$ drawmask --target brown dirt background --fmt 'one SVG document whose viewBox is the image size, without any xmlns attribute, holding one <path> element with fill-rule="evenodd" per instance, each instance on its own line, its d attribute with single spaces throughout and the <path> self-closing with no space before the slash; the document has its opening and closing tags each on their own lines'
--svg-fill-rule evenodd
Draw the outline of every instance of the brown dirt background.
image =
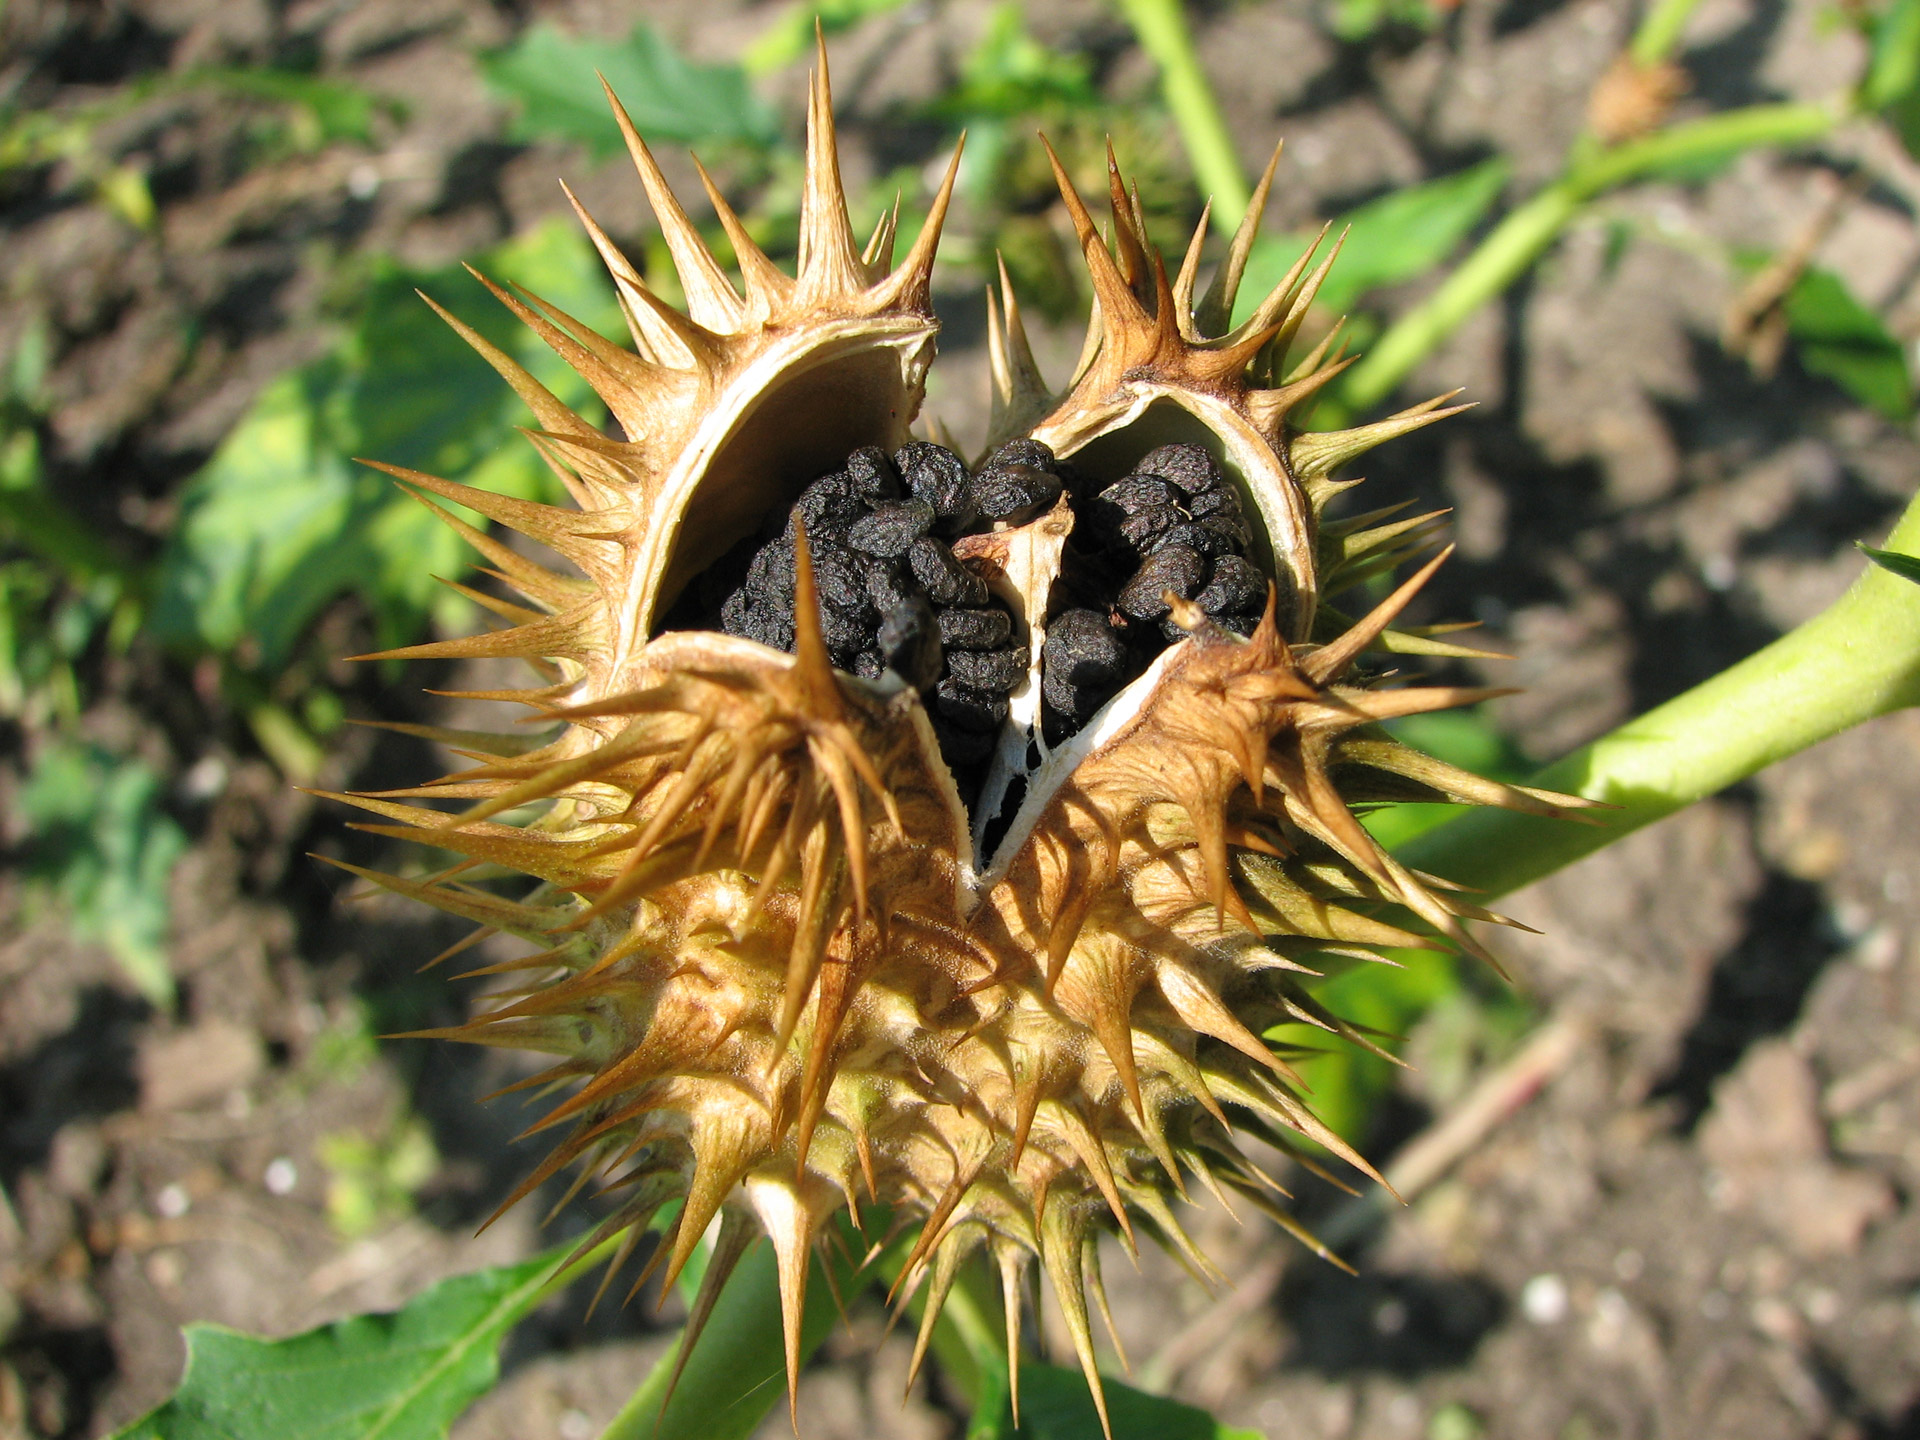
<svg viewBox="0 0 1920 1440">
<path fill-rule="evenodd" d="M 1825 744 L 1512 900 L 1541 935 L 1500 941 L 1521 988 L 1586 1037 L 1559 1076 L 1447 1178 L 1365 1238 L 1358 1280 L 1315 1262 L 1261 1222 L 1203 1214 L 1200 1233 L 1238 1288 L 1210 1298 L 1157 1256 L 1107 1269 L 1132 1353 L 1173 1359 L 1171 1392 L 1276 1438 L 1920 1437 L 1920 717 L 1905 714 Z M 178 1378 L 185 1320 L 277 1333 L 405 1298 L 436 1277 L 526 1253 L 541 1242 L 524 1209 L 474 1240 L 472 1229 L 527 1162 L 511 1109 L 473 1106 L 507 1064 L 438 1047 L 385 1044 L 364 1065 L 328 1059 L 352 1007 L 454 1021 L 464 998 L 411 967 L 456 932 L 399 904 L 342 904 L 343 887 L 303 852 L 374 853 L 283 782 L 209 683 L 141 652 L 101 664 L 83 729 L 159 764 L 194 845 L 173 879 L 178 1014 L 153 1014 L 103 953 L 28 912 L 12 865 L 0 884 L 0 1436 L 98 1436 L 157 1402 Z M 1409 393 L 1464 386 L 1480 408 L 1378 455 L 1369 496 L 1453 505 L 1462 554 L 1439 582 L 1435 611 L 1481 617 L 1514 651 L 1501 721 L 1528 754 L 1547 759 L 1717 671 L 1832 600 L 1862 565 L 1850 542 L 1886 524 L 1920 472 L 1915 441 L 1793 365 L 1758 380 L 1714 338 L 1734 288 L 1717 248 L 1785 245 L 1857 166 L 1876 177 L 1819 252 L 1909 338 L 1920 325 L 1920 170 L 1865 126 L 1808 155 L 1748 157 L 1705 184 L 1637 186 L 1582 223 L 1529 279 L 1423 365 Z M 120 542 L 151 553 L 172 519 L 172 497 L 271 376 L 325 347 L 341 258 L 384 251 L 416 264 L 450 262 L 559 209 L 562 172 L 617 235 L 647 228 L 637 184 L 571 150 L 510 145 L 471 57 L 538 17 L 609 35 L 643 15 L 697 57 L 733 58 L 777 9 L 733 2 L 489 6 L 446 0 L 172 0 L 14 4 L 0 12 L 0 68 L 37 104 L 96 98 L 156 68 L 296 61 L 406 99 L 411 115 L 377 154 L 340 147 L 263 171 L 238 167 L 232 117 L 187 101 L 144 111 L 108 143 L 147 168 L 162 211 L 149 236 L 72 196 L 8 195 L 0 226 L 0 349 L 38 315 L 55 338 L 45 449 L 59 496 Z M 1293 225 L 1496 151 L 1527 185 L 1551 175 L 1635 9 L 1620 0 L 1465 0 L 1436 34 L 1343 46 L 1293 1 L 1196 6 L 1198 41 L 1250 170 L 1289 139 L 1271 224 Z M 460 1440 L 590 1437 L 642 1374 L 677 1315 L 640 1305 L 583 1323 L 570 1299 L 514 1336 L 505 1385 L 458 1425 Z M 932 90 L 981 29 L 988 5 L 919 3 L 835 46 L 850 172 L 932 156 L 933 135 L 897 124 L 897 104 Z M 1801 2 L 1706 0 L 1687 34 L 1694 106 L 1827 95 L 1856 72 L 1856 43 Z M 903 1408 L 904 1341 L 865 1308 L 808 1371 L 800 1399 L 808 1438 L 959 1435 L 951 1400 L 923 1379 Z M 342 1130 L 383 1137 L 418 1113 L 442 1160 L 414 1216 L 349 1244 L 327 1226 L 315 1137 Z M 961 435 L 978 434 L 984 405 L 983 308 L 974 272 L 950 268 L 937 300 L 950 322 L 932 405 Z M 1148 94 L 1152 75 L 1109 9 L 1053 0 L 1026 7 L 1037 35 L 1091 50 L 1108 96 Z M 1370 1144 L 1380 1158 L 1449 1109 L 1471 1074 L 1437 1059 L 1407 1075 Z M 359 731 L 335 748 L 325 783 L 398 784 L 432 765 L 423 748 Z M 364 676 L 350 693 L 355 712 L 425 718 L 430 702 L 380 694 Z M 0 728 L 0 812 L 27 764 L 18 730 Z M 1416 1062 L 1458 1043 L 1437 1029 L 1413 1038 Z M 358 623 L 349 605 L 327 616 L 348 649 Z M 281 1157 L 298 1178 L 284 1195 L 263 1182 Z M 1042 337 L 1055 372 L 1078 341 Z M 1611 264 L 1605 219 L 1631 236 Z M 793 124 L 797 78 L 774 86 Z"/>
</svg>

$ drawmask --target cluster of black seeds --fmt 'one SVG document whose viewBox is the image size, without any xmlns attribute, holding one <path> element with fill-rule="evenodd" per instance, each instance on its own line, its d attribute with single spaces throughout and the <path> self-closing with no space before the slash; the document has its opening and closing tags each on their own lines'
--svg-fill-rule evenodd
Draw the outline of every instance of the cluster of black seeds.
<svg viewBox="0 0 1920 1440">
<path fill-rule="evenodd" d="M 909 442 L 890 458 L 876 446 L 855 451 L 842 469 L 811 481 L 790 510 L 781 534 L 743 543 L 698 586 L 710 612 L 686 621 L 790 651 L 794 648 L 795 516 L 805 524 L 820 603 L 823 635 L 834 667 L 871 679 L 889 669 L 927 696 L 935 730 L 949 764 L 956 770 L 978 766 L 989 756 L 1008 711 L 1008 696 L 1027 675 L 1028 656 L 1006 607 L 991 595 L 984 580 L 955 557 L 950 542 L 963 535 L 1026 521 L 1053 505 L 1065 486 L 1054 457 L 1046 446 L 1021 439 L 1002 448 L 974 475 L 954 453 L 932 442 Z"/>
<path fill-rule="evenodd" d="M 1077 604 L 1052 618 L 1043 650 L 1044 723 L 1051 741 L 1080 729 L 1108 699 L 1183 631 L 1170 617 L 1165 591 L 1193 601 L 1225 628 L 1250 635 L 1266 601 L 1267 579 L 1246 555 L 1252 541 L 1238 495 L 1205 447 L 1175 443 L 1148 452 L 1127 477 L 1077 501 L 1078 521 L 1068 559 L 1068 593 Z"/>
<path fill-rule="evenodd" d="M 1044 444 L 1022 439 L 1001 447 L 972 475 L 958 456 L 938 444 L 913 441 L 889 456 L 876 446 L 854 451 L 842 468 L 809 483 L 784 517 L 784 528 L 744 540 L 696 582 L 667 619 L 667 628 L 717 629 L 789 652 L 794 648 L 796 522 L 804 522 L 813 562 L 823 636 L 834 667 L 873 680 L 889 670 L 924 695 L 946 761 L 969 795 L 979 783 L 1030 659 L 1010 612 L 951 548 L 962 537 L 1028 521 L 1052 507 L 1071 485 L 1076 515 L 1063 575 L 1042 648 L 1042 721 L 1049 742 L 1056 743 L 1083 727 L 1110 698 L 1184 632 L 1170 619 L 1165 591 L 1190 599 L 1226 628 L 1250 634 L 1266 601 L 1267 579 L 1245 555 L 1252 543 L 1238 495 L 1204 447 L 1177 443 L 1147 453 L 1126 478 L 1104 487 L 1069 473 Z"/>
<path fill-rule="evenodd" d="M 1197 602 L 1205 613 L 1236 633 L 1251 634 L 1265 603 L 1267 579 L 1246 555 L 1252 540 L 1239 497 L 1211 454 L 1198 444 L 1173 444 L 1150 451 L 1127 477 L 1099 492 L 1089 508 L 1088 529 L 1108 553 L 1123 552 L 1136 566 L 1115 597 L 1116 609 L 1135 621 L 1158 622 L 1166 639 L 1176 640 L 1184 633 L 1170 618 L 1164 591 Z"/>
</svg>

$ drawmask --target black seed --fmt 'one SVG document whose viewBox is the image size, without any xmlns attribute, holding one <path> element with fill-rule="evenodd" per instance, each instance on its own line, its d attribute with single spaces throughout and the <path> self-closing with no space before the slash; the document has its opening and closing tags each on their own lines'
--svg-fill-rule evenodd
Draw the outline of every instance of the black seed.
<svg viewBox="0 0 1920 1440">
<path fill-rule="evenodd" d="M 1195 519 L 1203 519 L 1213 516 L 1227 517 L 1236 520 L 1243 520 L 1243 512 L 1238 495 L 1232 488 L 1223 483 L 1219 488 L 1192 497 L 1187 503 L 1186 508 Z"/>
<path fill-rule="evenodd" d="M 985 582 L 954 557 L 947 546 L 934 539 L 923 537 L 913 542 L 907 553 L 912 575 L 936 605 L 981 606 L 989 596 Z"/>
<path fill-rule="evenodd" d="M 1124 672 L 1127 661 L 1126 645 L 1102 613 L 1077 607 L 1063 612 L 1050 622 L 1043 648 L 1043 664 L 1049 677 L 1057 673 L 1064 682 L 1076 685 L 1091 685 L 1116 681 Z"/>
<path fill-rule="evenodd" d="M 1197 521 L 1199 525 L 1218 534 L 1237 553 L 1243 553 L 1251 546 L 1252 536 L 1244 518 L 1237 514 L 1219 513 Z"/>
<path fill-rule="evenodd" d="M 811 541 L 827 536 L 836 536 L 866 513 L 867 506 L 854 492 L 847 474 L 837 472 L 819 478 L 806 487 L 790 513 L 786 528 L 787 538 L 791 542 L 793 531 L 793 516 L 797 515 L 804 521 Z"/>
<path fill-rule="evenodd" d="M 886 666 L 915 690 L 924 691 L 939 679 L 942 668 L 941 633 L 932 609 L 923 598 L 916 597 L 892 609 L 884 616 L 878 630 L 878 646 Z"/>
<path fill-rule="evenodd" d="M 784 609 L 760 604 L 748 592 L 740 591 L 729 597 L 722 607 L 722 627 L 726 633 L 757 642 L 779 650 L 791 652 L 795 643 L 790 605 Z"/>
<path fill-rule="evenodd" d="M 879 505 L 868 515 L 854 523 L 847 532 L 848 543 L 854 549 L 885 559 L 896 559 L 904 555 L 914 541 L 927 533 L 936 517 L 933 507 L 925 501 L 916 499 Z"/>
<path fill-rule="evenodd" d="M 957 522 L 956 528 L 963 528 L 970 514 L 969 478 L 964 462 L 950 450 L 934 443 L 915 441 L 895 452 L 894 462 L 914 498 L 930 505 L 939 520 Z"/>
<path fill-rule="evenodd" d="M 1192 598 L 1203 585 L 1208 567 L 1202 556 L 1193 550 L 1180 545 L 1168 545 L 1155 552 L 1120 591 L 1116 602 L 1121 611 L 1140 619 L 1158 619 L 1168 613 L 1168 607 L 1161 597 L 1163 591 L 1170 590 L 1182 598 Z"/>
<path fill-rule="evenodd" d="M 1127 478 L 1101 491 L 1097 497 L 1100 502 L 1114 506 L 1127 515 L 1134 515 L 1146 510 L 1174 505 L 1179 498 L 1171 485 L 1153 477 L 1136 475 Z"/>
<path fill-rule="evenodd" d="M 1170 527 L 1149 549 L 1149 555 L 1166 548 L 1186 548 L 1208 558 L 1232 553 L 1234 548 L 1231 539 L 1210 526 L 1195 522 L 1187 522 Z"/>
<path fill-rule="evenodd" d="M 1251 636 L 1260 623 L 1260 614 L 1226 614 L 1213 617 L 1221 627 L 1243 637 Z"/>
<path fill-rule="evenodd" d="M 848 666 L 842 667 L 864 679 L 878 680 L 888 667 L 885 658 L 879 650 L 869 648 L 861 651 Z"/>
<path fill-rule="evenodd" d="M 908 602 L 920 592 L 899 564 L 873 564 L 866 573 L 866 587 L 869 601 L 877 613 L 884 615 L 899 605 Z"/>
<path fill-rule="evenodd" d="M 1252 563 L 1240 555 L 1222 555 L 1215 561 L 1208 585 L 1194 597 L 1203 610 L 1214 616 L 1251 613 L 1258 615 L 1265 603 L 1267 580 Z"/>
<path fill-rule="evenodd" d="M 997 449 L 982 467 L 983 471 L 1014 465 L 1030 466 L 1054 473 L 1058 473 L 1059 465 L 1054 452 L 1043 443 L 1027 438 L 1011 440 Z"/>
<path fill-rule="evenodd" d="M 971 650 L 988 650 L 1005 645 L 1011 634 L 1011 616 L 1000 608 L 949 608 L 938 611 L 938 628 L 943 645 L 953 648 Z"/>
<path fill-rule="evenodd" d="M 868 595 L 867 578 L 871 562 L 864 556 L 834 547 L 823 546 L 811 551 L 817 593 L 823 605 L 866 619 L 873 619 L 874 611 Z"/>
<path fill-rule="evenodd" d="M 794 561 L 792 548 L 777 539 L 762 547 L 755 555 L 749 567 L 744 587 L 758 600 L 768 605 L 784 600 L 790 609 L 794 590 Z"/>
<path fill-rule="evenodd" d="M 1086 609 L 1075 609 L 1063 612 L 1051 622 L 1043 649 L 1043 699 L 1060 715 L 1075 727 L 1089 719 L 1119 688 L 1128 660 L 1126 645 L 1102 613 Z"/>
<path fill-rule="evenodd" d="M 984 693 L 963 684 L 952 677 L 940 681 L 933 690 L 933 706 L 936 717 L 957 729 L 978 733 L 990 733 L 997 731 L 1007 718 L 1008 704 L 1003 694 Z"/>
<path fill-rule="evenodd" d="M 972 483 L 972 498 L 982 516 L 990 520 L 1020 523 L 1051 504 L 1060 496 L 1063 486 L 1059 477 L 1036 466 L 1018 464 L 1002 465 L 997 462 L 976 476 Z"/>
<path fill-rule="evenodd" d="M 867 446 L 853 452 L 846 461 L 846 474 L 853 492 L 869 504 L 876 504 L 901 498 L 899 479 L 890 460 L 878 446 Z"/>
<path fill-rule="evenodd" d="M 1027 650 L 1016 647 L 995 651 L 954 650 L 946 656 L 951 678 L 970 689 L 1004 694 L 1017 688 L 1027 674 L 1029 659 Z"/>
<path fill-rule="evenodd" d="M 850 612 L 831 605 L 822 605 L 819 612 L 820 629 L 833 664 L 837 668 L 850 671 L 861 651 L 872 645 L 873 625 L 870 616 L 857 612 Z"/>
<path fill-rule="evenodd" d="M 1117 528 L 1122 539 L 1139 553 L 1152 553 L 1174 528 L 1186 522 L 1185 511 L 1170 505 L 1144 511 L 1127 517 Z"/>
<path fill-rule="evenodd" d="M 935 722 L 934 730 L 943 755 L 951 766 L 969 766 L 983 763 L 992 755 L 996 742 L 996 736 L 993 729 L 969 730 L 954 724 Z"/>
<path fill-rule="evenodd" d="M 1213 457 L 1203 446 L 1181 443 L 1159 447 L 1146 455 L 1135 465 L 1135 473 L 1156 476 L 1172 483 L 1191 496 L 1213 489 L 1223 478 Z"/>
<path fill-rule="evenodd" d="M 1057 718 L 1067 721 L 1067 733 L 1084 725 L 1117 690 L 1117 684 L 1077 686 L 1049 672 L 1043 676 L 1042 694 L 1047 705 Z"/>
</svg>

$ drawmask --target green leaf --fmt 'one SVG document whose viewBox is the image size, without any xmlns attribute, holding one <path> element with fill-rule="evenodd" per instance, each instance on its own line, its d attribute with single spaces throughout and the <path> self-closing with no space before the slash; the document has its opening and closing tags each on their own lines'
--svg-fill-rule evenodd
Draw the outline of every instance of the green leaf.
<svg viewBox="0 0 1920 1440">
<path fill-rule="evenodd" d="M 1873 311 L 1859 301 L 1836 274 L 1810 267 L 1786 295 L 1783 309 L 1801 363 L 1807 371 L 1833 380 L 1857 400 L 1895 422 L 1907 420 L 1913 410 L 1913 387 L 1904 350 Z"/>
<path fill-rule="evenodd" d="M 1098 102 L 1087 57 L 1041 45 L 1026 29 L 1021 5 L 1005 2 L 992 10 L 979 42 L 962 63 L 958 84 L 930 107 L 931 113 L 961 123 L 1010 119 L 1058 110 L 1095 106 Z"/>
<path fill-rule="evenodd" d="M 517 1264 L 479 1271 L 440 1282 L 394 1313 L 356 1316 L 278 1341 L 256 1338 L 214 1325 L 187 1326 L 188 1362 L 180 1387 L 169 1401 L 120 1432 L 112 1440 L 437 1440 L 470 1403 L 496 1383 L 499 1345 L 504 1335 L 544 1297 L 560 1251 Z"/>
<path fill-rule="evenodd" d="M 361 455 L 529 498 L 555 498 L 553 477 L 514 427 L 528 421 L 523 405 L 493 370 L 412 293 L 418 287 L 460 313 L 473 328 L 520 360 L 559 397 L 591 417 L 599 412 L 590 388 L 457 268 L 423 274 L 388 265 L 375 274 L 360 319 L 332 354 L 273 383 L 183 493 L 180 518 L 162 560 L 150 622 L 160 640 L 179 649 L 234 653 L 248 669 L 283 665 L 319 609 L 349 590 L 366 596 L 383 646 L 407 643 L 434 612 L 450 625 L 462 622 L 466 605 L 435 582 L 464 572 L 472 560 L 463 543 L 383 475 L 355 462 Z M 572 227 L 557 219 L 478 258 L 479 268 L 501 280 L 517 282 L 606 333 L 622 323 L 591 247 Z"/>
<path fill-rule="evenodd" d="M 1391 25 L 1429 33 L 1439 24 L 1440 9 L 1428 0 L 1334 0 L 1326 13 L 1326 27 L 1340 39 L 1352 43 L 1364 41 Z"/>
<path fill-rule="evenodd" d="M 1503 158 L 1494 158 L 1450 175 L 1395 191 L 1357 208 L 1334 222 L 1333 238 L 1347 230 L 1345 243 L 1315 303 L 1332 313 L 1343 313 L 1369 291 L 1415 278 L 1442 264 L 1497 200 L 1507 181 L 1508 165 Z M 1254 246 L 1236 305 L 1236 323 L 1250 315 L 1303 252 L 1312 237 L 1307 233 L 1266 238 Z"/>
<path fill-rule="evenodd" d="M 1877 565 L 1904 579 L 1920 584 L 1920 557 L 1903 554 L 1859 544 L 1859 548 Z"/>
<path fill-rule="evenodd" d="M 480 57 L 480 68 L 491 89 L 520 108 L 510 134 L 520 140 L 560 139 L 583 143 L 597 159 L 619 152 L 625 144 L 600 87 L 601 74 L 621 99 L 640 132 L 650 139 L 683 143 L 730 141 L 763 147 L 778 137 L 774 117 L 751 92 L 745 72 L 737 65 L 702 66 L 687 59 L 643 23 L 637 23 L 624 42 L 595 37 L 572 38 L 543 21 L 529 28 L 513 45 Z"/>
<path fill-rule="evenodd" d="M 1867 74 L 1861 86 L 1861 103 L 1865 109 L 1879 110 L 1906 100 L 1920 85 L 1920 0 L 1893 0 L 1873 26 L 1871 57 Z"/>
<path fill-rule="evenodd" d="M 1085 1377 L 1078 1371 L 1025 1360 L 1020 1366 L 1020 1425 L 1014 1430 L 1010 1414 L 1003 1404 L 992 1407 L 1000 1412 L 988 1415 L 986 1405 L 977 1410 L 967 1440 L 1102 1440 L 1103 1432 Z M 1114 1440 L 1260 1440 L 1258 1432 L 1225 1426 L 1202 1410 L 1138 1390 L 1107 1377 L 1103 1385 Z M 1004 1385 L 1004 1365 L 998 1370 Z"/>
<path fill-rule="evenodd" d="M 768 1411 L 786 1396 L 784 1346 L 778 1281 L 773 1247 L 756 1238 L 723 1287 L 707 1324 L 668 1396 L 678 1358 L 678 1342 L 657 1363 L 603 1433 L 602 1440 L 742 1440 L 756 1432 Z M 836 1296 L 852 1295 L 871 1275 L 849 1262 L 842 1248 L 813 1257 L 801 1330 L 802 1363 L 843 1317 Z M 679 1288 L 690 1305 L 708 1258 L 699 1253 L 682 1274 Z M 851 1230 L 843 1224 L 842 1237 L 851 1241 Z"/>
<path fill-rule="evenodd" d="M 864 20 L 900 9 L 907 0 L 796 0 L 783 9 L 773 22 L 745 52 L 742 65 L 750 76 L 771 74 L 812 53 L 816 18 L 823 32 L 829 36 L 852 28 Z"/>
<path fill-rule="evenodd" d="M 373 120 L 379 112 L 399 116 L 406 110 L 398 101 L 377 96 L 351 83 L 319 77 L 290 70 L 260 67 L 194 69 L 179 78 L 181 87 L 203 84 L 233 95 L 280 103 L 301 109 L 312 120 L 315 141 L 346 140 L 368 145 L 373 139 Z"/>
<path fill-rule="evenodd" d="M 90 745 L 60 744 L 42 752 L 19 794 L 17 807 L 33 838 L 27 870 L 31 883 L 51 893 L 77 935 L 104 943 L 138 987 L 157 1006 L 168 1004 L 173 988 L 166 952 L 169 922 L 168 882 L 174 865 L 186 848 L 186 836 L 160 806 L 161 778 L 141 759 L 117 757 Z"/>
</svg>

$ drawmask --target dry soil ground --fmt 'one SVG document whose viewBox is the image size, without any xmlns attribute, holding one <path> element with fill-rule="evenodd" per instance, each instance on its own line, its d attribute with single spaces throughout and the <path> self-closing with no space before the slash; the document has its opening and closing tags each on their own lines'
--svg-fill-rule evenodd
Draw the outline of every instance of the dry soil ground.
<svg viewBox="0 0 1920 1440">
<path fill-rule="evenodd" d="M 1361 1237 L 1358 1280 L 1315 1262 L 1260 1222 L 1200 1222 L 1237 1289 L 1210 1299 L 1161 1260 L 1107 1266 L 1122 1333 L 1178 1393 L 1275 1437 L 1884 1437 L 1920 1435 L 1920 739 L 1910 714 L 1834 741 L 1512 900 L 1542 935 L 1502 941 L 1519 984 L 1578 1038 L 1539 1096 L 1410 1207 Z M 402 905 L 348 905 L 306 850 L 346 851 L 341 818 L 292 792 L 206 681 L 137 652 L 102 668 L 85 731 L 150 756 L 194 842 L 173 883 L 178 1013 L 154 1014 L 101 952 L 26 914 L 15 877 L 0 884 L 0 1435 L 97 1436 L 156 1402 L 178 1378 L 183 1320 L 278 1332 L 404 1298 L 438 1275 L 523 1254 L 539 1240 L 527 1213 L 471 1234 L 526 1161 L 505 1144 L 516 1116 L 472 1104 L 501 1067 L 442 1048 L 363 1045 L 366 1029 L 461 1018 L 462 996 L 410 967 L 454 933 Z M 1751 157 L 1703 184 L 1643 186 L 1575 230 L 1532 279 L 1424 364 L 1413 390 L 1466 386 L 1481 408 L 1381 455 L 1371 490 L 1452 504 L 1462 548 L 1434 608 L 1482 617 L 1516 652 L 1501 720 L 1525 751 L 1545 759 L 1705 677 L 1826 604 L 1861 566 L 1849 542 L 1885 523 L 1920 473 L 1920 446 L 1792 363 L 1758 380 L 1714 338 L 1736 283 L 1718 257 L 1728 244 L 1786 245 L 1858 163 L 1876 174 L 1819 256 L 1900 322 L 1920 325 L 1920 173 L 1864 130 L 1808 157 Z M 738 2 L 471 6 L 454 0 L 173 0 L 65 5 L 17 0 L 0 13 L 0 60 L 33 102 L 66 103 L 193 63 L 304 63 L 407 100 L 410 117 L 378 155 L 333 149 L 266 170 L 241 170 L 230 117 L 191 103 L 144 113 L 108 142 L 148 167 L 161 214 L 146 235 L 72 194 L 12 193 L 0 218 L 0 349 L 38 316 L 54 337 L 46 447 L 60 496 L 121 542 L 151 551 L 172 519 L 171 498 L 271 375 L 321 349 L 338 257 L 377 251 L 443 264 L 559 208 L 554 173 L 577 176 L 605 222 L 632 237 L 646 224 L 637 185 L 575 152 L 509 144 L 471 56 L 539 16 L 617 34 L 641 11 L 698 56 L 734 56 L 774 12 Z M 1289 137 L 1274 222 L 1292 225 L 1491 152 L 1509 156 L 1521 189 L 1551 174 L 1634 10 L 1619 0 L 1465 0 L 1436 34 L 1341 46 L 1291 1 L 1200 6 L 1199 39 L 1249 168 Z M 569 1302 L 515 1337 L 506 1385 L 460 1424 L 461 1440 L 587 1436 L 620 1403 L 674 1319 L 637 1306 L 583 1324 Z M 1689 36 L 1692 106 L 1830 93 L 1858 64 L 1852 43 L 1799 2 L 1707 0 Z M 840 61 L 852 169 L 905 144 L 891 117 L 972 42 L 988 7 L 950 0 L 849 38 Z M 864 1310 L 805 1378 L 809 1438 L 960 1433 L 937 1382 L 899 1404 L 904 1346 Z M 412 1215 L 345 1242 L 327 1219 L 320 1136 L 361 1133 L 393 1151 L 417 1114 L 441 1160 Z M 952 321 L 935 404 L 963 435 L 982 418 L 981 301 L 969 270 L 937 296 Z M 1041 37 L 1090 47 L 1109 95 L 1146 94 L 1151 76 L 1109 10 L 1089 2 L 1027 6 Z M 1468 1082 L 1433 1029 L 1372 1143 L 1381 1156 L 1451 1109 Z M 326 784 L 396 784 L 428 770 L 420 746 L 360 731 L 331 756 Z M 358 711 L 423 718 L 431 707 L 356 681 Z M 0 808 L 25 765 L 19 733 L 0 729 Z M 1078 337 L 1043 344 L 1057 366 Z"/>
</svg>

